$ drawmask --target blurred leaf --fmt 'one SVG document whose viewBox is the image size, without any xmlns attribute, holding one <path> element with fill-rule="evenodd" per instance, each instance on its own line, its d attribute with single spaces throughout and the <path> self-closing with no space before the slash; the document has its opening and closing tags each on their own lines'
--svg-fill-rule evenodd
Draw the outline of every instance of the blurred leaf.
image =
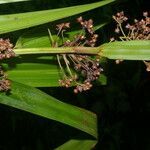
<svg viewBox="0 0 150 150">
<path fill-rule="evenodd" d="M 49 87 L 60 86 L 59 81 L 60 77 L 61 78 L 60 74 L 59 69 L 57 66 L 57 61 L 55 65 L 50 63 L 49 64 L 41 63 L 28 63 L 16 64 L 14 68 L 8 68 L 7 66 L 7 72 L 8 78 L 17 82 L 18 82 L 35 87 Z M 49 63 L 51 61 L 50 58 L 48 59 Z"/>
<path fill-rule="evenodd" d="M 30 1 L 28 0 L 0 0 L 0 4 L 8 3 L 19 2 L 26 1 Z"/>
<path fill-rule="evenodd" d="M 47 35 L 41 35 L 40 37 L 40 34 L 35 34 L 34 36 L 30 36 L 26 35 L 20 37 L 17 42 L 15 48 L 27 48 L 42 47 L 50 47 L 51 45 L 50 39 L 48 35 L 48 32 Z"/>
<path fill-rule="evenodd" d="M 82 30 L 76 30 L 72 31 L 65 33 L 67 34 L 69 39 L 75 38 L 74 37 L 74 35 L 81 33 Z M 94 31 L 96 31 L 100 29 L 109 23 L 109 21 L 107 20 L 100 23 L 101 24 L 96 25 L 92 28 L 94 28 Z"/>
<path fill-rule="evenodd" d="M 38 28 L 35 28 L 26 32 L 21 36 L 19 38 L 17 41 L 17 42 L 15 46 L 16 50 L 18 48 L 27 48 L 44 47 L 49 47 L 51 46 L 51 42 L 49 36 L 48 31 L 46 27 L 45 28 L 41 28 L 37 27 Z M 74 30 L 72 31 L 64 33 L 69 36 L 68 37 L 67 39 L 65 36 L 66 40 L 68 39 L 71 40 L 74 36 L 75 35 L 81 32 L 81 30 Z M 109 22 L 107 21 L 102 23 L 98 25 L 97 25 L 94 27 L 95 31 L 103 27 L 104 26 Z M 57 38 L 58 44 L 61 45 L 62 43 L 61 39 L 60 41 L 59 39 L 56 35 L 52 35 L 54 40 Z"/>
<path fill-rule="evenodd" d="M 95 8 L 101 7 L 107 4 L 109 4 L 115 1 L 116 0 L 106 0 L 102 1 L 94 3 L 82 5 L 70 7 L 58 9 L 48 10 L 33 12 L 24 13 L 18 14 L 4 15 L 0 15 L 0 34 L 9 32 L 14 31 L 21 29 L 25 29 L 26 28 L 35 26 L 50 22 L 67 17 L 82 13 L 83 12 L 91 10 Z"/>
<path fill-rule="evenodd" d="M 43 47 L 51 47 L 51 41 L 49 36 L 48 31 L 47 29 L 42 30 L 38 28 L 36 29 L 30 30 L 22 35 L 22 37 L 21 35 L 17 41 L 16 46 L 15 44 L 15 49 L 20 48 L 28 48 Z M 54 40 L 55 39 L 57 38 L 58 44 L 62 44 L 61 40 L 59 40 L 59 37 L 55 35 L 52 36 Z"/>
<path fill-rule="evenodd" d="M 102 73 L 98 79 L 98 81 L 99 81 L 101 85 L 106 85 L 107 83 L 107 77 L 103 74 Z"/>
<path fill-rule="evenodd" d="M 64 103 L 54 98 L 35 88 L 22 84 L 15 82 L 12 81 L 12 85 L 11 90 L 9 94 L 5 93 L 0 93 L 0 103 L 3 104 L 29 112 L 35 114 L 45 117 L 49 119 L 55 120 L 65 124 L 69 125 L 87 133 L 97 138 L 97 119 L 95 114 L 93 113 L 78 107 Z"/>
<path fill-rule="evenodd" d="M 58 62 L 56 60 L 55 56 L 45 56 L 35 57 L 31 55 L 29 56 L 31 57 L 12 58 L 14 59 L 6 63 L 2 63 L 4 68 L 7 72 L 8 78 L 14 81 L 28 85 L 35 87 L 55 87 L 60 86 L 59 81 L 60 78 L 61 80 L 61 75 L 60 70 L 58 66 Z M 106 85 L 107 81 L 106 80 L 106 76 L 105 76 L 102 74 L 99 79 L 98 81 L 99 81 L 101 85 Z"/>
<path fill-rule="evenodd" d="M 96 140 L 79 140 L 73 139 L 69 141 L 57 148 L 54 150 L 90 150 L 94 147 L 97 142 Z"/>
</svg>

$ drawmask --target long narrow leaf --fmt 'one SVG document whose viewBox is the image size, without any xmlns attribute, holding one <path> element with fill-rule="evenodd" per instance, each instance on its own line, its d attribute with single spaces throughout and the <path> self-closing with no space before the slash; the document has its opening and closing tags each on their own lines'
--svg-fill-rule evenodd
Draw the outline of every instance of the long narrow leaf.
<svg viewBox="0 0 150 150">
<path fill-rule="evenodd" d="M 44 47 L 51 47 L 51 44 L 47 29 L 47 28 L 35 28 L 26 32 L 21 36 L 19 38 L 15 46 L 15 49 L 20 48 L 27 48 Z M 72 39 L 75 35 L 81 32 L 81 30 L 74 30 L 76 31 L 66 32 L 66 33 L 68 36 L 68 38 L 65 37 L 66 41 L 68 39 Z M 109 22 L 107 21 L 106 21 L 102 23 L 98 25 L 97 25 L 94 27 L 95 31 L 101 28 L 107 24 Z M 58 40 L 58 36 L 54 35 L 53 34 L 53 39 L 57 39 L 58 43 L 60 41 L 60 45 L 62 45 L 62 41 L 63 40 Z"/>
<path fill-rule="evenodd" d="M 18 83 L 14 82 L 12 82 L 12 88 L 10 92 L 9 96 L 4 93 L 0 93 L 0 103 L 17 108 L 31 113 L 35 114 L 54 120 L 58 121 L 65 124 L 69 125 L 87 133 L 97 138 L 97 119 L 95 114 L 91 112 L 85 110 L 81 108 L 76 107 L 62 102 L 46 94 L 35 88 Z"/>
<path fill-rule="evenodd" d="M 133 60 L 150 60 L 150 41 L 148 40 L 139 40 L 135 41 L 130 41 L 114 42 L 105 44 L 101 46 L 100 47 L 100 51 L 99 55 L 102 56 L 106 57 L 110 59 L 116 59 Z"/>
<path fill-rule="evenodd" d="M 8 78 L 17 82 L 21 83 L 35 87 L 53 87 L 60 86 L 59 82 L 58 82 L 61 77 L 61 73 L 56 60 L 55 61 L 55 57 L 50 56 L 46 56 L 35 58 L 32 56 L 31 56 L 28 58 L 21 57 L 20 59 L 18 58 L 16 58 L 12 60 L 7 64 L 4 64 L 3 62 L 3 66 L 7 72 Z M 105 75 L 101 75 L 98 81 L 99 81 L 101 85 L 106 85 L 107 80 Z"/>
<path fill-rule="evenodd" d="M 64 144 L 54 150 L 91 150 L 93 147 L 94 149 L 94 147 L 97 142 L 96 140 L 79 140 L 74 139 L 70 140 Z"/>
<path fill-rule="evenodd" d="M 14 68 L 5 67 L 7 71 L 8 78 L 17 82 L 21 83 L 35 87 L 53 87 L 60 86 L 59 82 L 58 82 L 61 77 L 60 71 L 58 67 L 57 66 L 57 61 L 55 65 L 54 64 L 46 63 L 48 64 L 42 63 L 28 63 L 16 64 Z M 51 62 L 50 58 L 47 62 Z"/>
<path fill-rule="evenodd" d="M 0 4 L 9 3 L 19 2 L 26 1 L 30 1 L 28 0 L 0 0 Z"/>
<path fill-rule="evenodd" d="M 19 14 L 5 15 L 1 15 L 0 18 L 0 34 L 9 32 L 14 31 L 21 29 L 22 29 L 39 25 L 50 22 L 67 17 L 81 13 L 87 11 L 91 10 L 95 8 L 101 7 L 107 4 L 109 4 L 115 1 L 116 0 L 102 0 L 104 1 L 97 2 L 95 3 L 82 5 L 70 7 L 58 9 L 48 10 L 33 12 L 23 13 Z"/>
</svg>

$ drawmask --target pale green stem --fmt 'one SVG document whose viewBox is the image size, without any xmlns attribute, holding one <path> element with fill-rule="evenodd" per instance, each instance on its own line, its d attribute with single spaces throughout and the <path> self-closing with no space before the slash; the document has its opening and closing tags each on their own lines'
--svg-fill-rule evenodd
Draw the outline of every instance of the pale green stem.
<svg viewBox="0 0 150 150">
<path fill-rule="evenodd" d="M 54 40 L 51 33 L 50 29 L 48 29 L 49 36 L 51 43 L 51 45 L 54 45 Z"/>
<path fill-rule="evenodd" d="M 121 23 L 119 23 L 119 27 L 121 31 L 121 32 L 126 39 L 128 40 L 128 38 L 124 32 L 122 27 Z"/>
<path fill-rule="evenodd" d="M 122 26 L 123 25 L 119 22 L 118 21 L 114 16 L 113 18 L 118 24 L 121 31 L 121 32 L 126 39 L 128 40 L 128 38 L 124 32 Z"/>
<path fill-rule="evenodd" d="M 101 57 L 106 57 L 110 59 L 114 59 L 139 60 L 150 60 L 150 41 L 148 40 L 135 40 L 131 41 L 115 42 L 113 42 L 104 44 L 99 47 L 59 47 L 53 48 L 55 47 L 45 48 L 19 48 L 14 49 L 14 52 L 17 54 L 15 55 L 33 54 L 55 54 L 75 54 L 94 55 L 98 55 Z"/>
<path fill-rule="evenodd" d="M 14 49 L 14 51 L 16 54 L 17 55 L 33 54 L 85 54 L 96 55 L 98 54 L 100 50 L 99 51 L 99 47 L 56 47 L 58 48 L 51 47 L 48 47 L 44 48 L 22 48 Z"/>
<path fill-rule="evenodd" d="M 63 54 L 63 58 L 65 62 L 68 72 L 71 77 L 73 77 L 72 73 L 69 67 L 69 61 L 67 59 L 65 54 Z"/>
<path fill-rule="evenodd" d="M 60 59 L 58 54 L 57 56 L 57 60 L 60 68 L 62 72 L 64 77 L 66 77 L 65 71 L 64 70 L 60 62 Z"/>
</svg>

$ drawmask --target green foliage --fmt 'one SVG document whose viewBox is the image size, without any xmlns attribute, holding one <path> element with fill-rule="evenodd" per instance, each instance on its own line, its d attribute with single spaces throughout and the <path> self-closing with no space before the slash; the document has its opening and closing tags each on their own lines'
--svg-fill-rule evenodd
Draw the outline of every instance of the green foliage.
<svg viewBox="0 0 150 150">
<path fill-rule="evenodd" d="M 59 101 L 52 97 L 44 93 L 39 90 L 23 84 L 12 82 L 12 89 L 8 97 L 6 94 L 2 93 L 0 96 L 0 103 L 4 104 L 30 112 L 50 119 L 56 120 L 63 123 L 67 124 L 81 130 L 86 132 L 91 135 L 97 138 L 97 126 L 96 115 L 83 109 L 63 103 L 64 102 Z"/>
<path fill-rule="evenodd" d="M 0 3 L 0 4 L 9 3 L 19 2 L 24 1 L 30 1 L 28 0 L 1 0 Z"/>
<path fill-rule="evenodd" d="M 116 0 L 104 0 L 106 1 L 102 1 L 95 3 L 85 5 L 70 7 L 66 8 L 49 10 L 33 12 L 23 13 L 19 14 L 5 15 L 1 15 L 0 18 L 0 34 L 9 32 L 27 28 L 39 25 L 50 22 L 67 17 L 71 16 L 87 11 L 92 10 L 92 9 L 100 7 L 113 2 Z"/>
<path fill-rule="evenodd" d="M 3 65 L 6 70 L 7 70 L 7 74 L 11 80 L 28 85 L 35 87 L 55 87 L 60 86 L 58 81 L 60 78 L 60 71 L 58 67 L 57 66 L 57 62 L 54 58 L 53 60 L 54 57 L 43 57 L 37 58 L 33 56 L 31 56 L 29 57 L 33 59 L 31 60 L 37 63 L 34 63 L 30 62 L 28 58 L 24 57 L 16 59 L 15 63 L 11 63 L 11 66 L 9 66 L 10 63 L 5 64 Z M 98 81 L 99 81 L 101 85 L 106 85 L 107 80 L 105 75 L 101 75 Z M 16 67 L 10 67 L 14 65 Z"/>
<path fill-rule="evenodd" d="M 75 139 L 71 140 L 61 146 L 55 149 L 58 150 L 70 150 L 70 149 L 74 150 L 79 149 L 80 150 L 81 149 L 90 150 L 92 146 L 93 147 L 94 147 L 96 143 L 93 139 L 93 141 L 91 140 L 81 140 L 83 141 L 79 140 L 73 140 Z"/>
<path fill-rule="evenodd" d="M 81 150 L 89 150 L 95 147 L 98 140 L 98 134 L 102 142 L 106 135 L 111 135 L 111 133 L 115 132 L 111 137 L 113 140 L 107 144 L 112 146 L 106 150 L 115 149 L 115 144 L 119 145 L 120 139 L 119 135 L 123 122 L 114 124 L 106 120 L 103 124 L 98 124 L 100 128 L 98 133 L 97 124 L 99 116 L 108 112 L 109 119 L 111 120 L 111 112 L 120 113 L 124 113 L 130 110 L 129 102 L 127 102 L 127 95 L 125 91 L 130 90 L 138 84 L 142 70 L 141 63 L 139 69 L 137 64 L 131 64 L 131 69 L 127 63 L 127 66 L 123 63 L 123 70 L 118 69 L 113 63 L 105 59 L 106 58 L 113 59 L 136 60 L 150 60 L 150 42 L 141 40 L 135 41 L 112 42 L 106 43 L 108 41 L 107 32 L 110 32 L 108 23 L 111 21 L 107 19 L 114 13 L 111 7 L 115 7 L 119 5 L 111 6 L 111 4 L 118 4 L 116 0 L 106 0 L 95 2 L 88 4 L 86 0 L 84 5 L 65 7 L 72 2 L 65 0 L 62 4 L 62 8 L 53 9 L 36 11 L 30 10 L 31 3 L 26 2 L 26 8 L 31 12 L 17 13 L 13 10 L 13 14 L 0 15 L 0 34 L 5 37 L 11 37 L 16 42 L 14 50 L 18 57 L 3 61 L 2 64 L 7 73 L 8 77 L 11 81 L 11 90 L 5 93 L 4 92 L 0 93 L 0 103 L 9 106 L 49 119 L 54 120 L 63 124 L 68 125 L 83 132 L 85 136 L 73 137 L 69 137 L 64 144 L 55 146 L 56 150 L 68 150 L 72 149 Z M 57 23 L 62 19 L 69 22 L 76 15 L 80 15 L 85 12 L 85 17 L 96 18 L 97 22 L 95 29 L 97 33 L 104 33 L 104 37 L 100 37 L 102 39 L 99 43 L 105 42 L 98 47 L 90 48 L 89 47 L 81 48 L 80 53 L 83 54 L 90 54 L 99 55 L 100 59 L 106 75 L 101 75 L 91 93 L 79 94 L 77 97 L 71 94 L 70 89 L 66 90 L 60 90 L 58 81 L 61 77 L 60 70 L 58 67 L 55 54 L 60 53 L 78 53 L 71 47 L 65 47 L 53 48 L 48 32 L 48 29 L 52 30 L 52 38 L 58 40 L 58 45 L 61 46 L 63 42 L 57 36 L 54 30 Z M 72 39 L 75 33 L 80 32 L 80 29 L 72 27 L 72 31 L 67 32 L 65 39 Z M 7 5 L 3 3 L 9 3 L 22 1 L 26 0 L 7 0 L 3 1 L 0 1 L 0 4 Z M 128 72 L 124 74 L 124 70 L 131 71 L 135 67 L 137 73 L 133 75 L 133 72 Z M 71 102 L 77 100 L 77 107 L 72 104 L 66 104 Z M 101 21 L 99 16 L 109 16 Z M 46 0 L 42 2 L 40 0 L 36 3 L 42 4 L 47 2 Z M 91 10 L 96 8 L 98 8 L 93 14 Z M 19 3 L 13 3 L 17 8 Z M 126 4 L 123 0 L 122 5 Z M 42 87 L 41 91 L 37 88 Z M 87 109 L 79 108 L 81 107 L 85 107 Z M 57 132 L 61 134 L 61 130 Z M 40 141 L 36 143 L 40 145 Z M 41 149 L 39 145 L 37 149 Z M 105 57 L 104 60 L 100 57 Z M 128 80 L 128 73 L 130 77 Z M 114 131 L 117 130 L 118 134 Z M 98 116 L 94 112 L 97 112 Z"/>
<path fill-rule="evenodd" d="M 114 42 L 102 45 L 101 47 L 100 45 L 100 51 L 99 55 L 102 56 L 104 56 L 110 59 L 115 59 L 132 60 L 150 60 L 150 41 L 148 40 L 134 40 L 132 41 L 115 42 Z"/>
</svg>

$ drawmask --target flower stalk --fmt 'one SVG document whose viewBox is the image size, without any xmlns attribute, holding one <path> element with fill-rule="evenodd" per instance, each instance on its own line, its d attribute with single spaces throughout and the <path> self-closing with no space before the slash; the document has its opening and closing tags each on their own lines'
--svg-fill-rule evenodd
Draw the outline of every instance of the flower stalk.
<svg viewBox="0 0 150 150">
<path fill-rule="evenodd" d="M 133 40 L 131 41 L 118 41 L 104 44 L 98 47 L 56 47 L 38 48 L 24 48 L 14 49 L 15 54 L 18 55 L 39 54 L 73 54 L 94 55 L 98 55 L 98 57 L 106 57 L 110 59 L 115 59 L 134 60 L 150 60 L 150 41 L 148 40 Z"/>
<path fill-rule="evenodd" d="M 14 49 L 15 54 L 18 55 L 36 54 L 82 54 L 93 55 L 97 55 L 99 52 L 100 51 L 98 47 L 83 47 L 79 46 L 81 47 L 53 47 L 37 48 L 20 48 Z"/>
</svg>

